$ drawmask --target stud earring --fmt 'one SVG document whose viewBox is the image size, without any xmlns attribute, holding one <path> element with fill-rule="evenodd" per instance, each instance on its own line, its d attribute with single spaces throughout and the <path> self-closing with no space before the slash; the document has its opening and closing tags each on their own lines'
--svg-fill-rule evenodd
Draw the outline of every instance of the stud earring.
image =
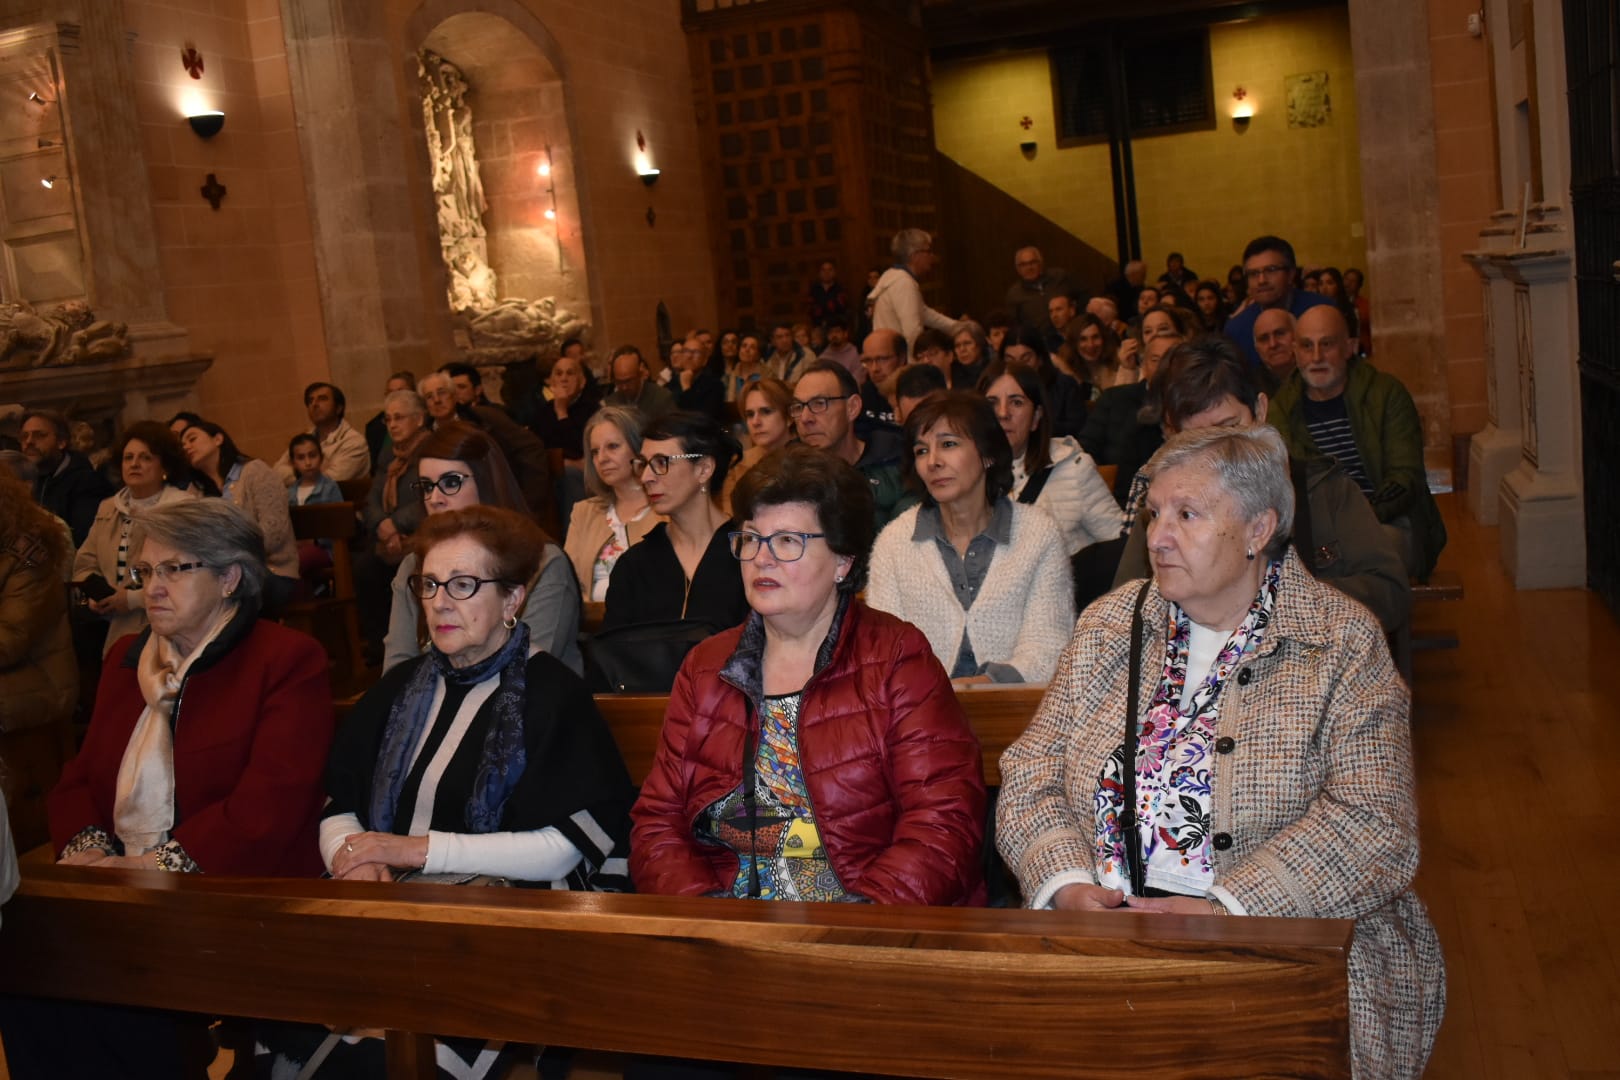
<svg viewBox="0 0 1620 1080">
<path fill-rule="evenodd" d="M 1253 561 L 1255 558 L 1255 554 L 1251 547 L 1246 552 L 1246 559 L 1249 561 Z"/>
</svg>

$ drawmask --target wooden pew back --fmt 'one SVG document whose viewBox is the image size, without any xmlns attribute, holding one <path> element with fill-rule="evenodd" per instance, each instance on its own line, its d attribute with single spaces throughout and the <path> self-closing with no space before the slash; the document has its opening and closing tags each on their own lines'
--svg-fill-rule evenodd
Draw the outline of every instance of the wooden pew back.
<svg viewBox="0 0 1620 1080">
<path fill-rule="evenodd" d="M 980 741 L 986 784 L 1000 784 L 999 756 L 1023 731 L 1035 714 L 1045 690 L 1044 686 L 1018 686 L 960 690 L 956 695 Z M 614 735 L 635 784 L 640 785 L 650 769 L 657 749 L 669 697 L 662 695 L 602 695 L 595 696 L 597 706 Z"/>
<path fill-rule="evenodd" d="M 30 864 L 0 932 L 0 992 L 389 1030 L 390 1076 L 417 1076 L 432 1054 L 423 1032 L 646 1053 L 911 1076 L 960 1078 L 1263 1075 L 1349 1077 L 1347 959 L 1353 923 L 1341 921 L 826 905 L 339 882 L 236 879 L 62 867 Z M 1195 1042 L 1164 1038 L 1167 1031 L 1197 1031 Z"/>
</svg>

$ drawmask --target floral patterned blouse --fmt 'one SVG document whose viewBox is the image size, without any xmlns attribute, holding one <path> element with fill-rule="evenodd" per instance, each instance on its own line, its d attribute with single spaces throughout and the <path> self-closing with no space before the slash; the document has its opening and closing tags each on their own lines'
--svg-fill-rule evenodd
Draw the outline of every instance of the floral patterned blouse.
<svg viewBox="0 0 1620 1080">
<path fill-rule="evenodd" d="M 1221 688 L 1245 656 L 1257 650 L 1271 619 L 1281 572 L 1281 560 L 1271 561 L 1248 613 L 1219 651 L 1209 671 L 1189 699 L 1185 694 L 1192 623 L 1180 606 L 1171 603 L 1164 671 L 1138 735 L 1136 794 L 1138 826 L 1148 888 L 1202 897 L 1213 882 L 1210 840 L 1213 748 Z M 1104 763 L 1094 800 L 1096 870 L 1099 884 L 1132 893 L 1125 846 L 1118 820 L 1124 797 L 1124 741 Z"/>
</svg>

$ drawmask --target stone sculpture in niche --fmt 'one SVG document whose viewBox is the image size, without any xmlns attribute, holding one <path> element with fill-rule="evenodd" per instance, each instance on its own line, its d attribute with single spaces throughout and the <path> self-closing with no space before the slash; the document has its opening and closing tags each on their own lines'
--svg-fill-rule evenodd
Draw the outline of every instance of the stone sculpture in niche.
<svg viewBox="0 0 1620 1080">
<path fill-rule="evenodd" d="M 589 324 L 548 297 L 536 299 L 501 297 L 496 273 L 489 263 L 484 215 L 488 209 L 477 160 L 472 111 L 467 99 L 470 88 L 463 73 L 452 62 L 425 48 L 417 53 L 424 117 L 442 255 L 448 276 L 448 301 L 458 320 L 457 340 L 473 363 L 493 365 L 556 357 L 563 339 L 586 336 Z"/>
<path fill-rule="evenodd" d="M 26 302 L 0 304 L 0 370 L 62 366 L 109 362 L 131 356 L 127 324 L 97 319 L 84 301 L 69 301 L 41 311 Z"/>
</svg>

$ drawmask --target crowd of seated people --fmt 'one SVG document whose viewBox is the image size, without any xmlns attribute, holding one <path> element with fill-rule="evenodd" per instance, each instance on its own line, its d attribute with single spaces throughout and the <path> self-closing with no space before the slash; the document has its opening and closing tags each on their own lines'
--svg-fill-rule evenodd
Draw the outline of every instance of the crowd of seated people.
<svg viewBox="0 0 1620 1080">
<path fill-rule="evenodd" d="M 302 394 L 309 421 L 273 465 L 242 452 L 222 426 L 195 412 L 128 425 L 100 470 L 72 446 L 66 417 L 31 409 L 0 498 L 29 507 L 0 524 L 3 603 L 0 686 L 26 686 L 30 716 L 65 718 L 79 687 L 62 658 L 70 616 L 100 630 L 89 732 L 50 797 L 51 843 L 69 865 L 390 881 L 499 879 L 532 886 L 768 899 L 952 905 L 984 903 L 985 792 L 976 742 L 955 695 L 983 682 L 1049 686 L 1040 714 L 1004 759 L 995 842 L 1032 907 L 1357 918 L 1350 1005 L 1357 1074 L 1416 1075 L 1444 1005 L 1441 957 L 1410 883 L 1417 862 L 1406 695 L 1384 640 L 1408 620 L 1411 580 L 1430 573 L 1446 539 L 1423 469 L 1421 428 L 1406 388 L 1370 364 L 1362 275 L 1323 268 L 1310 289 L 1285 239 L 1258 237 L 1226 280 L 1201 279 L 1173 254 L 1155 285 L 1137 261 L 1093 295 L 1030 246 L 1016 251 L 1006 309 L 956 318 L 927 307 L 920 289 L 938 263 L 930 234 L 904 229 L 861 304 L 821 265 L 804 321 L 679 336 L 666 356 L 569 340 L 508 406 L 491 400 L 474 365 L 393 374 L 364 435 L 348 424 L 343 389 L 318 381 Z M 353 503 L 355 579 L 373 673 L 334 742 L 327 652 L 275 618 L 333 549 L 294 544 L 293 514 L 332 502 Z M 155 1039 L 150 1075 L 189 1076 L 190 1019 L 21 1001 L 0 1004 L 0 1030 L 16 1077 L 59 1075 L 64 1053 L 121 1076 L 119 1042 Z M 662 739 L 639 799 L 590 695 L 632 688 L 670 694 Z M 378 1047 L 329 1029 L 282 1026 L 262 1032 L 261 1053 L 291 1075 L 318 1054 L 336 1075 L 375 1064 Z M 450 1050 L 486 1071 L 512 1050 L 469 1043 Z M 1126 688 L 1140 681 L 1139 724 L 1124 724 Z"/>
</svg>

